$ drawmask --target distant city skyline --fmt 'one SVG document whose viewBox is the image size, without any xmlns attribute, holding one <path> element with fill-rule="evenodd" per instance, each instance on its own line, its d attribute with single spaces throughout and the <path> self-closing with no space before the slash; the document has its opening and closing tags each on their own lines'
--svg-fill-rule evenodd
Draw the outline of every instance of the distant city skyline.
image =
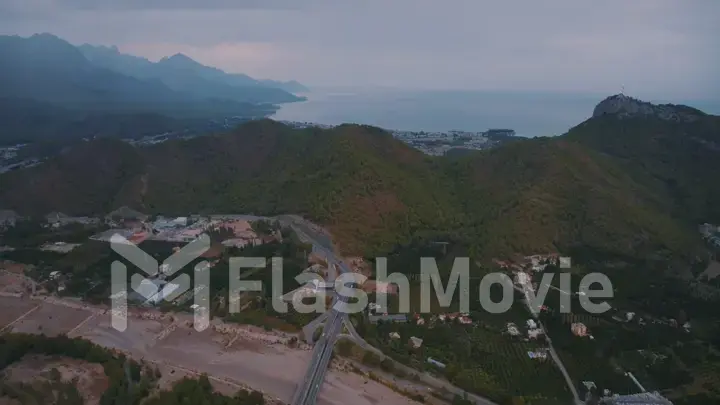
<svg viewBox="0 0 720 405">
<path fill-rule="evenodd" d="M 1 0 L 0 5 L 0 33 L 26 35 L 47 31 L 77 44 L 117 45 L 121 51 L 155 60 L 181 52 L 203 63 L 231 72 L 242 72 L 258 78 L 294 79 L 312 86 L 381 86 L 422 89 L 458 89 L 512 91 L 546 91 L 609 94 L 624 92 L 643 98 L 682 99 L 708 99 L 720 95 L 720 83 L 715 74 L 720 67 L 720 55 L 715 52 L 720 34 L 720 3 L 715 1 L 639 0 L 613 0 L 601 2 L 575 0 L 487 2 L 476 0 L 455 0 L 447 2 L 424 0 L 367 1 L 360 3 L 341 0 L 264 0 L 210 0 L 202 2 L 171 0 L 100 2 L 85 0 Z"/>
</svg>

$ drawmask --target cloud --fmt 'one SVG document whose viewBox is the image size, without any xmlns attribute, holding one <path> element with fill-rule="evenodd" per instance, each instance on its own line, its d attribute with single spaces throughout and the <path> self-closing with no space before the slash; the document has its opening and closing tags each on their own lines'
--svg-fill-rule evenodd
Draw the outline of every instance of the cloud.
<svg viewBox="0 0 720 405">
<path fill-rule="evenodd" d="M 226 70 L 282 79 L 294 78 L 312 84 L 345 85 L 380 85 L 405 87 L 616 92 L 622 84 L 639 96 L 696 97 L 720 94 L 720 82 L 715 72 L 720 69 L 720 54 L 716 53 L 720 36 L 720 3 L 715 0 L 678 1 L 672 0 L 549 0 L 545 1 L 511 0 L 501 2 L 476 0 L 366 0 L 361 2 L 345 0 L 144 0 L 0 0 L 0 10 L 14 10 L 0 25 L 2 32 L 26 34 L 49 31 L 76 43 L 116 44 L 122 49 L 153 58 L 183 52 L 207 64 L 216 65 Z"/>
</svg>

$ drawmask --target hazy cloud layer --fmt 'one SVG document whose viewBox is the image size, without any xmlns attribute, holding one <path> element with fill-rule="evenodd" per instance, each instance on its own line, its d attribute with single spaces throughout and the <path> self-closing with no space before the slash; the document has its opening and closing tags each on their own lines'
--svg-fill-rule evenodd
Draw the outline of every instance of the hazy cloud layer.
<svg viewBox="0 0 720 405">
<path fill-rule="evenodd" d="M 75 43 L 115 44 L 125 51 L 154 59 L 180 52 L 225 70 L 278 79 L 297 79 L 312 85 L 372 85 L 426 88 L 585 91 L 615 93 L 625 84 L 628 93 L 649 97 L 688 98 L 716 97 L 720 92 L 720 51 L 720 0 L 677 1 L 673 0 L 543 0 L 486 1 L 480 0 L 368 0 L 360 1 L 341 0 L 0 0 L 0 32 L 27 35 L 37 32 L 52 32 Z"/>
</svg>

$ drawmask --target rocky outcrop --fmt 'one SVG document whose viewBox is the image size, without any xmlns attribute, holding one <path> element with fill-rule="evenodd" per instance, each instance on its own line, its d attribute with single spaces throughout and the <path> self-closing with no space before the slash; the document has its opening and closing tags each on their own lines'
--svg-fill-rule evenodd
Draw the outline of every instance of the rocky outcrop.
<svg viewBox="0 0 720 405">
<path fill-rule="evenodd" d="M 608 115 L 615 116 L 619 118 L 642 117 L 654 117 L 669 121 L 680 122 L 692 122 L 705 115 L 700 111 L 693 108 L 681 105 L 666 104 L 658 105 L 643 101 L 621 94 L 616 94 L 605 99 L 596 106 L 593 113 L 593 117 L 598 117 Z"/>
</svg>

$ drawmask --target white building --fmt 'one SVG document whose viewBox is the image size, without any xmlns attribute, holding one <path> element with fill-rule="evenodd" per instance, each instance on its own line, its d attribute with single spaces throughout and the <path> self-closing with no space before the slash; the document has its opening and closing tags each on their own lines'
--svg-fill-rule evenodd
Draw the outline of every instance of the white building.
<svg viewBox="0 0 720 405">
<path fill-rule="evenodd" d="M 531 280 L 529 275 L 527 273 L 523 272 L 518 272 L 516 276 L 516 282 L 521 285 L 525 285 L 529 284 Z"/>
<path fill-rule="evenodd" d="M 175 219 L 174 218 L 173 223 L 179 226 L 187 226 L 188 222 L 188 218 L 186 217 L 179 217 Z"/>
<path fill-rule="evenodd" d="M 506 325 L 507 331 L 508 333 L 513 336 L 517 336 L 520 335 L 520 332 L 516 325 L 513 323 L 509 323 Z"/>
<path fill-rule="evenodd" d="M 541 329 L 538 328 L 534 329 L 528 330 L 528 338 L 533 339 L 537 339 L 539 336 L 544 334 L 544 331 Z"/>
<path fill-rule="evenodd" d="M 162 280 L 157 280 L 143 279 L 138 286 L 134 288 L 137 293 L 144 298 L 146 304 L 156 305 L 168 297 L 180 287 L 178 284 L 172 283 L 168 283 Z"/>
<path fill-rule="evenodd" d="M 532 319 L 528 319 L 526 323 L 528 328 L 531 329 L 536 329 L 537 327 L 537 326 L 536 322 Z"/>
<path fill-rule="evenodd" d="M 414 337 L 410 337 L 410 343 L 412 347 L 416 349 L 421 347 L 423 342 L 423 339 L 418 338 L 413 336 Z"/>
</svg>

